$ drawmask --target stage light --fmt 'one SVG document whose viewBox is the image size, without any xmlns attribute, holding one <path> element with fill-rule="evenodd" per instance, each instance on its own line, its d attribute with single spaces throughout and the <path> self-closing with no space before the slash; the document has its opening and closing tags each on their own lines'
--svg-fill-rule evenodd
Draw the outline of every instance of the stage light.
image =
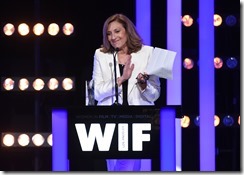
<svg viewBox="0 0 244 175">
<path fill-rule="evenodd" d="M 19 80 L 19 89 L 23 91 L 27 89 L 29 86 L 29 81 L 25 78 L 23 78 Z"/>
<path fill-rule="evenodd" d="M 200 117 L 198 116 L 196 116 L 194 120 L 195 125 L 198 126 L 200 125 Z"/>
<path fill-rule="evenodd" d="M 238 123 L 240 126 L 240 116 L 238 116 Z"/>
<path fill-rule="evenodd" d="M 20 146 L 24 146 L 23 147 L 28 145 L 30 143 L 30 139 L 28 135 L 26 134 L 20 134 L 18 138 L 18 142 Z"/>
<path fill-rule="evenodd" d="M 43 80 L 41 78 L 37 78 L 33 83 L 33 88 L 38 91 L 39 91 L 43 89 L 45 84 Z"/>
<path fill-rule="evenodd" d="M 9 132 L 5 132 L 7 133 L 2 133 L 2 139 L 1 137 L 3 147 L 51 147 L 52 145 L 52 134 L 50 133 L 42 133 L 44 132 L 38 133 L 31 133 L 25 132 L 27 133 Z M 17 143 L 16 141 L 17 139 Z"/>
<path fill-rule="evenodd" d="M 2 90 L 5 91 L 67 91 L 74 90 L 75 85 L 75 79 L 71 77 L 72 78 L 64 77 L 28 77 L 24 78 L 16 77 L 2 77 L 1 80 L 2 86 Z M 31 84 L 32 86 L 29 85 Z M 61 85 L 62 83 L 62 87 Z"/>
<path fill-rule="evenodd" d="M 39 23 L 38 23 L 34 25 L 33 29 L 33 33 L 38 36 L 42 35 L 44 32 L 44 28 L 43 24 Z"/>
<path fill-rule="evenodd" d="M 52 140 L 52 134 L 49 134 L 48 138 L 47 136 L 47 142 L 51 147 L 53 143 Z"/>
<path fill-rule="evenodd" d="M 214 67 L 217 69 L 221 69 L 223 65 L 223 60 L 219 57 L 215 57 L 214 60 Z"/>
<path fill-rule="evenodd" d="M 187 128 L 190 124 L 190 117 L 185 115 L 184 115 L 182 119 L 181 117 L 181 125 L 183 128 Z"/>
<path fill-rule="evenodd" d="M 219 125 L 220 124 L 220 120 L 219 116 L 215 115 L 214 118 L 214 125 L 215 127 Z"/>
<path fill-rule="evenodd" d="M 63 33 L 66 35 L 71 35 L 74 31 L 74 26 L 70 23 L 66 23 L 63 27 Z"/>
<path fill-rule="evenodd" d="M 182 22 L 184 26 L 188 27 L 192 26 L 194 20 L 193 19 L 190 15 L 184 15 L 182 18 Z"/>
<path fill-rule="evenodd" d="M 190 70 L 188 69 L 192 69 L 194 65 L 194 61 L 190 58 L 185 58 L 183 62 L 183 64 L 184 68 Z"/>
<path fill-rule="evenodd" d="M 33 134 L 32 140 L 34 144 L 34 145 L 39 146 L 43 145 L 44 141 L 45 141 L 44 137 L 40 134 L 35 134 L 34 136 Z"/>
<path fill-rule="evenodd" d="M 58 88 L 59 84 L 57 79 L 55 78 L 51 78 L 48 82 L 48 86 L 50 90 L 56 90 Z"/>
<path fill-rule="evenodd" d="M 29 30 L 29 26 L 25 23 L 21 23 L 18 27 L 18 31 L 20 35 L 25 36 L 28 34 L 29 34 L 30 28 Z"/>
<path fill-rule="evenodd" d="M 13 90 L 14 86 L 15 83 L 13 79 L 9 78 L 8 78 L 4 80 L 3 83 L 3 88 L 8 91 L 11 90 Z"/>
<path fill-rule="evenodd" d="M 66 90 L 69 90 L 73 89 L 73 84 L 74 84 L 73 80 L 69 78 L 65 78 L 62 83 L 62 87 Z"/>
<path fill-rule="evenodd" d="M 4 34 L 8 36 L 10 36 L 15 32 L 15 28 L 13 24 L 9 23 L 8 23 L 4 26 L 3 30 Z"/>
<path fill-rule="evenodd" d="M 222 17 L 220 15 L 216 14 L 214 14 L 214 26 L 218 27 L 219 26 L 222 24 Z"/>
<path fill-rule="evenodd" d="M 235 16 L 234 15 L 230 15 L 226 17 L 225 21 L 228 26 L 234 26 L 236 24 L 236 20 L 237 21 Z"/>
<path fill-rule="evenodd" d="M 48 27 L 48 33 L 52 36 L 56 36 L 58 33 L 60 29 L 59 28 L 58 24 L 54 23 L 51 23 Z"/>
<path fill-rule="evenodd" d="M 234 120 L 232 116 L 228 115 L 224 117 L 223 120 L 223 124 L 228 127 L 232 126 L 234 124 Z"/>
<path fill-rule="evenodd" d="M 11 134 L 5 134 L 2 138 L 2 144 L 5 146 L 10 147 L 14 145 L 15 141 L 15 139 L 13 135 Z"/>
<path fill-rule="evenodd" d="M 238 62 L 236 58 L 235 57 L 231 57 L 226 60 L 226 64 L 228 68 L 233 69 L 237 66 Z"/>
</svg>

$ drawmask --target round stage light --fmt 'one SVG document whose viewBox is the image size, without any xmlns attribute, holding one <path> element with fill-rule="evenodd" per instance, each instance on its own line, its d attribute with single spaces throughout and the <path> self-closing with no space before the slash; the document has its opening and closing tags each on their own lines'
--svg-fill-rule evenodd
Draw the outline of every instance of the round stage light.
<svg viewBox="0 0 244 175">
<path fill-rule="evenodd" d="M 4 80 L 3 85 L 4 89 L 8 91 L 11 90 L 13 90 L 14 86 L 15 83 L 13 79 L 9 78 L 8 78 Z"/>
<path fill-rule="evenodd" d="M 7 134 L 3 136 L 3 144 L 8 147 L 10 147 L 14 145 L 15 139 L 13 135 L 11 134 Z"/>
<path fill-rule="evenodd" d="M 27 89 L 29 86 L 29 81 L 25 78 L 23 78 L 19 80 L 19 89 L 23 91 Z"/>
<path fill-rule="evenodd" d="M 29 33 L 29 26 L 25 23 L 23 23 L 18 26 L 18 31 L 20 35 L 25 36 Z"/>
<path fill-rule="evenodd" d="M 73 87 L 73 80 L 69 78 L 65 78 L 62 83 L 62 87 L 66 90 L 71 90 Z"/>
<path fill-rule="evenodd" d="M 51 147 L 53 143 L 52 138 L 52 134 L 50 134 L 47 138 L 47 142 Z"/>
<path fill-rule="evenodd" d="M 38 91 L 42 90 L 43 89 L 45 84 L 43 80 L 39 78 L 37 78 L 33 83 L 33 88 Z"/>
<path fill-rule="evenodd" d="M 42 35 L 44 32 L 44 28 L 43 24 L 39 23 L 38 23 L 34 25 L 33 29 L 33 33 L 38 36 Z"/>
<path fill-rule="evenodd" d="M 194 61 L 193 60 L 189 58 L 185 58 L 183 62 L 183 64 L 184 68 L 190 70 L 188 69 L 192 69 L 194 65 Z"/>
<path fill-rule="evenodd" d="M 228 115 L 224 117 L 223 120 L 223 124 L 228 127 L 232 126 L 234 124 L 234 120 L 232 116 Z"/>
<path fill-rule="evenodd" d="M 34 136 L 33 134 L 32 140 L 34 144 L 34 145 L 39 146 L 43 145 L 44 141 L 45 141 L 43 136 L 40 134 L 35 134 Z"/>
<path fill-rule="evenodd" d="M 56 90 L 58 88 L 59 84 L 58 80 L 55 78 L 51 78 L 48 82 L 48 86 L 50 90 Z"/>
<path fill-rule="evenodd" d="M 28 145 L 30 143 L 30 139 L 28 135 L 26 134 L 21 134 L 20 136 L 19 134 L 18 141 L 19 145 L 23 146 L 23 147 Z"/>
<path fill-rule="evenodd" d="M 3 31 L 5 34 L 5 35 L 10 36 L 14 33 L 15 29 L 14 25 L 10 23 L 8 23 L 4 26 Z"/>
<path fill-rule="evenodd" d="M 59 30 L 59 26 L 55 23 L 51 23 L 48 27 L 48 33 L 52 36 L 54 36 L 58 34 Z"/>
<path fill-rule="evenodd" d="M 223 64 L 223 60 L 219 57 L 215 57 L 214 60 L 214 66 L 217 70 L 218 69 L 222 68 Z"/>
<path fill-rule="evenodd" d="M 238 63 L 237 59 L 235 57 L 231 57 L 226 60 L 226 64 L 228 68 L 232 69 L 236 67 Z"/>
<path fill-rule="evenodd" d="M 63 33 L 66 35 L 71 35 L 74 31 L 74 26 L 70 23 L 66 23 L 63 27 Z"/>
</svg>

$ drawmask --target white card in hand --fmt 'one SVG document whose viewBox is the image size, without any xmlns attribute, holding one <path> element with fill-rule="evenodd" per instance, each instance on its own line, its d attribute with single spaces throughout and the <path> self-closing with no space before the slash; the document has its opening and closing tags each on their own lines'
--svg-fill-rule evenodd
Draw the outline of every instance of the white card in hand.
<svg viewBox="0 0 244 175">
<path fill-rule="evenodd" d="M 169 79 L 173 79 L 173 74 L 172 72 L 174 60 L 175 60 L 176 52 L 168 50 L 155 47 L 151 56 L 148 64 L 145 71 L 148 75 L 155 75 L 161 78 Z"/>
</svg>

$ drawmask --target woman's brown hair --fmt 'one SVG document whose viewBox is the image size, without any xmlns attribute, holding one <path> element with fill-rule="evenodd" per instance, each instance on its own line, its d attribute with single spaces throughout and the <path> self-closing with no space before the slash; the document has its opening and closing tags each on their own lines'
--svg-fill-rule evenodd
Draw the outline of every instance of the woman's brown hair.
<svg viewBox="0 0 244 175">
<path fill-rule="evenodd" d="M 108 40 L 107 33 L 108 25 L 112 22 L 116 21 L 122 24 L 123 28 L 124 27 L 128 37 L 127 41 L 128 53 L 129 54 L 139 51 L 141 49 L 142 45 L 143 44 L 142 39 L 138 33 L 135 26 L 129 18 L 122 14 L 115 14 L 111 16 L 104 22 L 103 29 L 103 43 L 101 47 L 101 51 L 105 53 L 111 52 L 111 54 L 114 50 L 114 49 Z"/>
</svg>

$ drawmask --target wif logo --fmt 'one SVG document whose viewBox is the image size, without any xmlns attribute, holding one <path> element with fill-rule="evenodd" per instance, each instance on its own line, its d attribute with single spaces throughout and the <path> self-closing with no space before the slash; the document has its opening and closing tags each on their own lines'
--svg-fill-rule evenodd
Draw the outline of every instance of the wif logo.
<svg viewBox="0 0 244 175">
<path fill-rule="evenodd" d="M 98 123 L 92 123 L 88 132 L 87 133 L 86 126 L 84 123 L 76 123 L 75 126 L 76 130 L 79 140 L 82 151 L 93 151 L 94 147 L 95 141 L 97 142 L 98 150 L 101 151 L 110 151 L 111 143 L 115 133 L 114 132 L 117 125 L 118 129 L 118 151 L 129 151 L 129 125 L 126 123 L 118 123 L 120 124 L 112 123 L 107 123 L 105 126 L 104 133 L 102 132 L 101 125 Z M 151 131 L 151 123 L 133 123 L 132 126 L 132 150 L 135 151 L 143 151 L 143 142 L 150 142 L 150 134 L 143 133 L 143 131 Z"/>
</svg>

